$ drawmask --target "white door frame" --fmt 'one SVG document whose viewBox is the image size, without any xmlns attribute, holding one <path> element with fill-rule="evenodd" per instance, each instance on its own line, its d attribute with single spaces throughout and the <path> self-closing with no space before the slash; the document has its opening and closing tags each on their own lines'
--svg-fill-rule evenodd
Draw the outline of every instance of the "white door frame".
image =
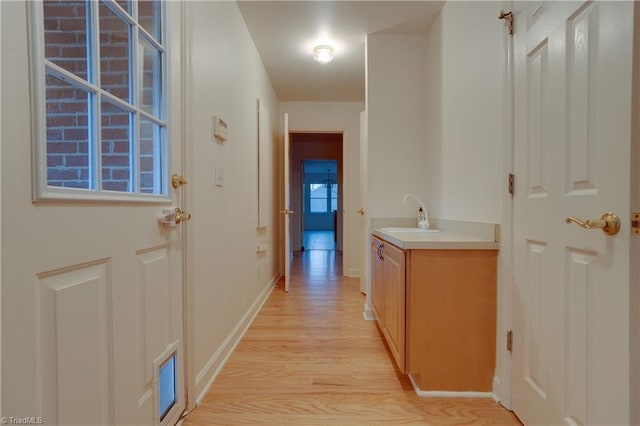
<svg viewBox="0 0 640 426">
<path fill-rule="evenodd" d="M 636 333 L 631 336 L 631 358 L 632 366 L 631 371 L 632 377 L 631 396 L 633 400 L 640 401 L 640 325 L 640 285 L 636 284 L 640 282 L 640 235 L 631 235 L 630 257 L 636 261 L 631 263 L 631 282 L 637 285 L 630 285 L 630 300 L 632 304 L 630 311 L 631 321 L 636 324 Z M 635 119 L 632 134 L 631 201 L 632 212 L 640 212 L 640 120 Z M 634 9 L 634 48 L 632 117 L 640 117 L 640 5 L 636 3 Z M 640 404 L 636 404 L 635 412 L 631 412 L 631 424 L 640 424 Z"/>
<path fill-rule="evenodd" d="M 188 226 L 183 234 L 183 307 L 184 329 L 183 335 L 185 358 L 185 411 L 189 412 L 196 408 L 198 396 L 196 382 L 195 338 L 194 295 L 193 270 L 194 272 L 193 256 L 188 255 L 194 251 L 194 226 Z M 186 125 L 188 117 L 192 116 L 192 110 L 193 88 L 191 84 L 192 66 L 192 47 L 189 42 L 187 21 L 189 17 L 182 2 L 182 16 L 182 72 L 182 125 L 183 173 L 188 182 L 190 167 L 194 162 L 193 135 L 192 126 Z M 192 192 L 193 187 L 187 184 L 182 194 L 182 202 L 186 211 L 193 212 L 194 206 Z"/>
<path fill-rule="evenodd" d="M 348 163 L 348 135 L 349 133 L 347 129 L 299 129 L 289 128 L 289 134 L 312 134 L 317 133 L 338 134 L 342 134 L 342 165 L 338 164 L 342 174 L 342 187 L 341 196 L 339 195 L 338 213 L 342 222 L 342 248 L 343 256 L 342 261 L 343 271 L 343 275 L 347 277 L 350 257 L 350 252 L 349 248 L 351 247 L 349 236 L 348 216 L 350 211 L 349 194 L 349 182 L 346 164 Z M 342 197 L 342 203 L 339 202 Z"/>
<path fill-rule="evenodd" d="M 507 332 L 512 329 L 512 304 L 513 272 L 513 197 L 508 190 L 508 180 L 509 174 L 514 173 L 514 149 L 515 139 L 514 130 L 515 126 L 514 109 L 514 61 L 513 38 L 508 32 L 508 25 L 505 21 L 503 34 L 504 70 L 505 76 L 503 90 L 504 119 L 503 138 L 503 168 L 504 186 L 502 190 L 503 198 L 503 214 L 501 229 L 499 259 L 498 292 L 500 299 L 498 303 L 499 314 L 496 344 L 496 373 L 494 377 L 493 391 L 505 408 L 511 409 L 511 373 L 512 369 L 511 354 L 507 349 Z M 509 1 L 507 5 L 507 10 L 512 10 L 513 2 Z"/>
<path fill-rule="evenodd" d="M 1 324 L 1 317 L 2 319 L 1 310 L 2 305 L 1 300 L 1 292 L 2 284 L 1 280 L 2 274 L 1 275 L 2 267 L 2 263 L 0 260 L 0 330 L 2 329 Z M 2 201 L 1 184 L 0 186 L 0 222 L 1 224 L 2 210 Z M 2 176 L 1 171 L 1 163 L 2 165 L 1 156 L 1 148 L 2 144 L 1 137 L 1 131 L 0 134 L 0 176 Z M 0 35 L 1 33 L 2 12 L 2 7 L 0 4 Z M 2 413 L 2 404 L 1 385 L 0 388 L 0 413 Z M 0 54 L 0 82 L 1 80 L 2 60 Z M 1 123 L 2 119 L 1 108 L 1 102 L 0 105 L 0 129 L 2 125 Z M 1 235 L 2 237 L 1 225 L 0 228 L 0 243 L 2 240 Z M 2 376 L 1 361 L 0 363 L 0 378 Z M 0 338 L 0 354 L 2 353 L 1 340 Z M 1 243 L 0 246 L 0 259 L 2 259 L 1 254 Z"/>
</svg>

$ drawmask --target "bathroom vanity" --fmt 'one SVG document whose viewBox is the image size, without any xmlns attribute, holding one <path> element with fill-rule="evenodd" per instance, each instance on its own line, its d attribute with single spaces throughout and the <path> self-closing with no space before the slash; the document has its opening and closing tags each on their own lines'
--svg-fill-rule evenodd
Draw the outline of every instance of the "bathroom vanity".
<svg viewBox="0 0 640 426">
<path fill-rule="evenodd" d="M 399 370 L 410 375 L 418 391 L 491 392 L 495 367 L 496 333 L 496 294 L 498 239 L 497 232 L 465 233 L 449 231 L 443 228 L 440 232 L 415 232 L 381 228 L 373 231 L 371 238 L 371 296 L 373 312 Z"/>
</svg>

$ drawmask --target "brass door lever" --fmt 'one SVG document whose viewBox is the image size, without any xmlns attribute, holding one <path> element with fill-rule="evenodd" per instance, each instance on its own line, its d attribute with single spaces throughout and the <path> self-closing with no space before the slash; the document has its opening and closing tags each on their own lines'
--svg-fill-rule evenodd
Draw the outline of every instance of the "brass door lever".
<svg viewBox="0 0 640 426">
<path fill-rule="evenodd" d="M 601 229 L 605 234 L 610 235 L 614 235 L 618 233 L 620 229 L 620 222 L 619 218 L 616 214 L 611 212 L 607 212 L 602 215 L 600 219 L 590 219 L 583 221 L 574 217 L 567 217 L 565 220 L 566 223 L 574 223 L 585 229 Z"/>
</svg>

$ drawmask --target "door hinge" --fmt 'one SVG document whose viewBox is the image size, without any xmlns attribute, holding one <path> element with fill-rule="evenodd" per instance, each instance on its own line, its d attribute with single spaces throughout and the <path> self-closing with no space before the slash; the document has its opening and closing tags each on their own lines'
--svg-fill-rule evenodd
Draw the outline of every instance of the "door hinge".
<svg viewBox="0 0 640 426">
<path fill-rule="evenodd" d="M 515 177 L 513 173 L 509 173 L 508 178 L 508 191 L 511 196 L 515 195 L 514 194 L 515 188 Z"/>
<path fill-rule="evenodd" d="M 640 235 L 640 213 L 636 212 L 637 213 L 632 213 L 632 220 L 631 224 L 632 230 L 632 234 L 639 235 Z"/>
<path fill-rule="evenodd" d="M 508 24 L 508 34 L 513 36 L 514 32 L 514 19 L 512 11 L 506 12 L 502 9 L 498 17 L 499 20 L 506 20 Z"/>
<path fill-rule="evenodd" d="M 512 352 L 513 338 L 513 334 L 512 330 L 509 330 L 507 333 L 507 350 L 508 352 Z"/>
</svg>

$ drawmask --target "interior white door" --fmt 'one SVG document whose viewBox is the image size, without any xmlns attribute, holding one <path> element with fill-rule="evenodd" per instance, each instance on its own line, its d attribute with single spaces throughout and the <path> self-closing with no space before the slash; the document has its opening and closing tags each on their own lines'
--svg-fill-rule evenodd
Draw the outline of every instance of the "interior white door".
<svg viewBox="0 0 640 426">
<path fill-rule="evenodd" d="M 515 155 L 516 189 L 514 201 L 514 255 L 512 404 L 515 412 L 525 424 L 630 424 L 630 382 L 629 237 L 633 6 L 633 2 L 514 2 L 515 10 Z M 564 220 L 570 216 L 585 219 L 598 219 L 607 211 L 618 213 L 623 227 L 617 235 L 607 235 L 598 229 L 585 229 Z"/>
<path fill-rule="evenodd" d="M 2 413 L 3 418 L 41 417 L 43 424 L 73 425 L 110 424 L 152 425 L 160 423 L 158 383 L 170 383 L 161 374 L 175 375 L 175 384 L 165 395 L 175 391 L 175 402 L 161 424 L 175 424 L 183 411 L 185 398 L 183 377 L 182 224 L 172 229 L 159 225 L 158 218 L 166 208 L 180 205 L 181 189 L 174 190 L 168 181 L 168 199 L 157 202 L 116 202 L 107 197 L 99 201 L 32 202 L 31 127 L 32 111 L 39 107 L 30 101 L 29 60 L 27 2 L 2 2 L 2 64 L 11 63 L 2 73 L 2 129 L 3 151 L 2 205 L 11 207 L 2 213 Z M 180 26 L 172 26 L 168 45 L 170 111 L 168 117 L 169 157 L 163 167 L 181 174 L 180 107 L 180 79 Z M 167 4 L 173 25 L 179 25 L 181 6 Z"/>
<path fill-rule="evenodd" d="M 290 140 L 288 120 L 288 113 L 284 113 L 283 130 L 283 170 L 284 175 L 283 182 L 284 208 L 281 212 L 284 216 L 284 268 L 285 290 L 287 293 L 290 287 L 291 269 L 292 253 L 291 238 L 290 215 L 294 213 L 290 208 Z"/>
<path fill-rule="evenodd" d="M 360 266 L 361 270 L 360 277 L 360 290 L 363 294 L 367 294 L 367 283 L 369 278 L 370 238 L 368 232 L 366 207 L 367 205 L 367 140 L 367 111 L 362 111 L 360 115 L 360 207 L 358 211 L 360 218 L 361 246 L 360 250 L 361 254 L 361 259 Z M 365 313 L 368 312 L 367 303 L 365 303 Z"/>
</svg>

